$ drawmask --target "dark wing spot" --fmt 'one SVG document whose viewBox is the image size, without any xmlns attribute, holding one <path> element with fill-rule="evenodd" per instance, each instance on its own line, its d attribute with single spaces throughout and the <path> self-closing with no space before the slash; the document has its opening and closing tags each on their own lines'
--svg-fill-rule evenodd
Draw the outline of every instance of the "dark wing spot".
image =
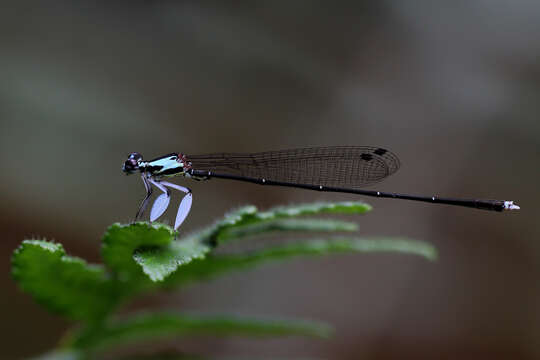
<svg viewBox="0 0 540 360">
<path fill-rule="evenodd" d="M 369 161 L 373 159 L 373 156 L 372 155 L 367 153 L 362 153 L 360 157 L 362 160 Z"/>
<path fill-rule="evenodd" d="M 388 150 L 381 148 L 379 148 L 374 151 L 375 154 L 380 156 L 384 155 L 387 151 Z"/>
</svg>

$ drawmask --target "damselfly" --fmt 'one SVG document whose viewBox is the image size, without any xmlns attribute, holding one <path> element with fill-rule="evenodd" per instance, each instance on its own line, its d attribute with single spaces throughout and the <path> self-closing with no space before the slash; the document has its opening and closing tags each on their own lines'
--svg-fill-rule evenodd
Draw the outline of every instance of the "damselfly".
<svg viewBox="0 0 540 360">
<path fill-rule="evenodd" d="M 339 146 L 335 147 L 321 147 L 250 153 L 220 153 L 201 155 L 186 155 L 179 153 L 173 153 L 148 161 L 143 161 L 142 155 L 135 152 L 130 154 L 124 164 L 122 169 L 127 175 L 139 171 L 146 190 L 146 195 L 137 212 L 135 221 L 139 220 L 147 207 L 152 193 L 152 185 L 158 188 L 163 193 L 156 198 L 150 214 L 150 220 L 154 221 L 164 213 L 170 201 L 169 187 L 185 193 L 178 210 L 174 228 L 178 228 L 188 215 L 192 202 L 191 189 L 165 181 L 164 178 L 180 175 L 197 180 L 205 180 L 216 178 L 244 181 L 264 185 L 282 186 L 329 192 L 339 192 L 386 198 L 402 199 L 440 204 L 454 205 L 494 211 L 515 210 L 520 208 L 512 201 L 444 198 L 433 196 L 420 196 L 365 190 L 360 188 L 378 182 L 397 171 L 400 165 L 399 159 L 391 152 L 383 148 L 364 146 Z"/>
</svg>

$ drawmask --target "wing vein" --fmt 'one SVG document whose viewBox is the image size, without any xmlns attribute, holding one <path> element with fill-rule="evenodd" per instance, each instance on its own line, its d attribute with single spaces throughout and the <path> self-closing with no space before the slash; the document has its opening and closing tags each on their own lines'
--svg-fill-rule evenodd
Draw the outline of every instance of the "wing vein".
<svg viewBox="0 0 540 360">
<path fill-rule="evenodd" d="M 396 155 L 389 151 L 380 147 L 362 146 L 337 146 L 335 147 L 319 147 L 283 150 L 254 153 L 219 153 L 187 156 L 194 169 L 247 177 L 302 184 L 307 184 L 329 186 L 342 186 L 357 188 L 376 183 L 396 172 L 399 168 L 400 162 Z"/>
</svg>

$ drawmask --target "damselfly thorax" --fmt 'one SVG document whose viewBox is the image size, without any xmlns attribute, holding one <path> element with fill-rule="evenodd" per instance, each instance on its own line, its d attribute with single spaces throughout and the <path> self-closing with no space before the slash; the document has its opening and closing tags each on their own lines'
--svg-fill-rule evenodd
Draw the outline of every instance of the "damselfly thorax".
<svg viewBox="0 0 540 360">
<path fill-rule="evenodd" d="M 173 153 L 160 157 L 150 161 L 141 161 L 139 166 L 139 170 L 146 173 L 150 176 L 158 178 L 159 177 L 170 177 L 180 175 L 185 175 L 185 172 L 191 168 L 188 161 L 184 155 L 175 153 Z"/>
<path fill-rule="evenodd" d="M 380 147 L 360 146 L 337 146 L 271 151 L 256 153 L 221 153 L 201 155 L 186 155 L 179 153 L 173 153 L 145 162 L 140 153 L 131 153 L 121 169 L 127 174 L 139 171 L 147 192 L 146 196 L 139 208 L 135 220 L 139 219 L 148 205 L 153 185 L 163 192 L 156 200 L 151 210 L 150 220 L 153 221 L 163 214 L 168 206 L 170 199 L 169 187 L 185 193 L 178 210 L 175 226 L 176 230 L 187 216 L 191 208 L 192 196 L 190 189 L 164 181 L 163 178 L 181 175 L 198 180 L 216 178 L 244 181 L 263 185 L 286 186 L 319 191 L 349 193 L 377 197 L 400 199 L 468 207 L 492 211 L 515 210 L 520 209 L 513 201 L 445 198 L 434 196 L 421 196 L 366 190 L 361 187 L 376 183 L 396 172 L 400 165 L 399 159 L 391 152 Z"/>
</svg>

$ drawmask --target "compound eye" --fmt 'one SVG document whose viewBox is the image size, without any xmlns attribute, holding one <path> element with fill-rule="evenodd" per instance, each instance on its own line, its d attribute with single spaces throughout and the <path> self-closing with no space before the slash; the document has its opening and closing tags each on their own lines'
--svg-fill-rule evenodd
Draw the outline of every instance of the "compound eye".
<svg viewBox="0 0 540 360">
<path fill-rule="evenodd" d="M 122 170 L 128 174 L 134 172 L 139 166 L 138 160 L 136 158 L 132 158 L 131 155 L 124 163 Z"/>
<path fill-rule="evenodd" d="M 125 161 L 123 168 L 124 171 L 132 171 L 134 168 L 133 163 L 131 159 L 127 159 L 129 160 Z"/>
<path fill-rule="evenodd" d="M 140 160 L 142 160 L 142 155 L 140 153 L 134 152 L 129 154 L 128 159 L 136 161 L 135 162 L 135 163 Z"/>
</svg>

